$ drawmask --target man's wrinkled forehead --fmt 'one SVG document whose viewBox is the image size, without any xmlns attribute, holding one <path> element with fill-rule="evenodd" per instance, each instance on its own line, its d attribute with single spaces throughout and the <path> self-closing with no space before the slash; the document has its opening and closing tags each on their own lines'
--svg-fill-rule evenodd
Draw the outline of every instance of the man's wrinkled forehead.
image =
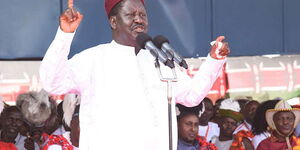
<svg viewBox="0 0 300 150">
<path fill-rule="evenodd" d="M 124 0 L 105 0 L 105 10 L 107 15 L 107 17 L 113 7 L 119 3 L 120 2 Z M 144 0 L 142 0 L 141 1 L 144 5 Z"/>
</svg>

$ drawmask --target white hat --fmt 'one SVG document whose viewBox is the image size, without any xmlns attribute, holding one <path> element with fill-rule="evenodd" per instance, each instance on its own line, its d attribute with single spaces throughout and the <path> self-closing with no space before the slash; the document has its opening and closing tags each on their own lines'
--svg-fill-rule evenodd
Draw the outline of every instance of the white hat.
<svg viewBox="0 0 300 150">
<path fill-rule="evenodd" d="M 218 114 L 216 114 L 220 117 L 229 117 L 237 121 L 238 122 L 242 121 L 243 119 L 243 117 L 241 113 L 240 112 L 240 106 L 238 102 L 236 100 L 232 99 L 226 99 L 222 101 L 218 111 Z"/>
<path fill-rule="evenodd" d="M 240 112 L 240 106 L 239 104 L 236 100 L 232 99 L 228 99 L 230 98 L 226 99 L 222 101 L 220 106 L 219 109 L 231 110 L 232 111 L 236 112 Z"/>
</svg>

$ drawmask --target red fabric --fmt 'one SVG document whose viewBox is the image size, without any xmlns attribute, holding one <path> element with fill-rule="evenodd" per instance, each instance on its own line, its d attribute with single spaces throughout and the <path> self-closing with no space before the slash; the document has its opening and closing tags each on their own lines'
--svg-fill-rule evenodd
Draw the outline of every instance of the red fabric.
<svg viewBox="0 0 300 150">
<path fill-rule="evenodd" d="M 286 150 L 288 147 L 286 142 L 284 141 L 285 142 L 280 142 L 273 136 L 270 137 L 262 141 L 258 146 L 256 150 Z M 294 135 L 291 139 L 290 137 L 290 142 L 293 150 L 299 150 L 300 148 L 300 139 L 295 136 Z"/>
<path fill-rule="evenodd" d="M 54 145 L 60 145 L 62 148 L 62 150 L 73 150 L 73 146 L 61 135 L 52 135 L 48 136 L 44 134 L 43 137 L 44 138 L 48 139 L 47 140 L 46 144 L 43 146 L 42 150 L 48 150 L 49 146 Z"/>
<path fill-rule="evenodd" d="M 197 136 L 196 139 L 199 143 L 200 147 L 199 145 L 199 150 L 205 148 L 203 149 L 212 150 L 217 150 L 217 148 L 213 143 L 209 143 L 207 142 L 205 137 Z"/>
<path fill-rule="evenodd" d="M 0 141 L 0 150 L 17 150 L 16 146 L 12 143 L 8 143 Z"/>
<path fill-rule="evenodd" d="M 105 0 L 105 8 L 107 16 L 108 16 L 108 15 L 113 7 L 118 3 L 123 0 Z M 142 0 L 141 1 L 144 5 L 144 0 Z"/>
<path fill-rule="evenodd" d="M 253 132 L 243 130 L 239 131 L 236 135 L 235 133 L 234 138 L 230 148 L 230 150 L 245 150 L 244 146 L 243 145 L 243 138 L 252 138 L 255 136 L 251 133 Z"/>
</svg>

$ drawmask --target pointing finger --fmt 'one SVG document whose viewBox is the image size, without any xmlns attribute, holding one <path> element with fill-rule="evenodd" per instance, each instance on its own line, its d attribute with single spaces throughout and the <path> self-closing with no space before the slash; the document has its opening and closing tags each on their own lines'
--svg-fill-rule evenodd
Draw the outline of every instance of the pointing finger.
<svg viewBox="0 0 300 150">
<path fill-rule="evenodd" d="M 68 0 L 68 8 L 73 8 L 73 0 Z"/>
</svg>

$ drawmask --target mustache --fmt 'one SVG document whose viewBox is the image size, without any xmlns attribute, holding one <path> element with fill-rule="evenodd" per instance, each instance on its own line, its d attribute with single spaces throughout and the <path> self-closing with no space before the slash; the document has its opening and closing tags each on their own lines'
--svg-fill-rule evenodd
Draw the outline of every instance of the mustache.
<svg viewBox="0 0 300 150">
<path fill-rule="evenodd" d="M 132 29 L 141 28 L 145 28 L 145 25 L 143 24 L 134 24 L 132 27 Z"/>
</svg>

